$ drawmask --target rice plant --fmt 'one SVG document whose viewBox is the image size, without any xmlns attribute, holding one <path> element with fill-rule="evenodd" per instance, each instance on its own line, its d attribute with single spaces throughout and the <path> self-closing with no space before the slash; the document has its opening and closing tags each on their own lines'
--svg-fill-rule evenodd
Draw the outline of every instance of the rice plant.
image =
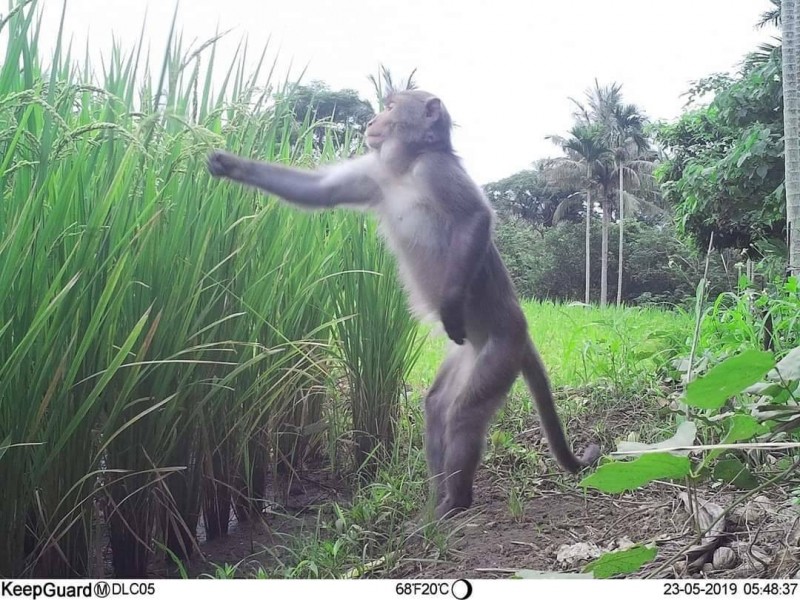
<svg viewBox="0 0 800 600">
<path fill-rule="evenodd" d="M 142 40 L 133 49 L 111 48 L 99 76 L 87 57 L 80 67 L 60 38 L 53 56 L 44 61 L 38 52 L 39 21 L 35 0 L 13 1 L 0 26 L 7 47 L 0 71 L 0 482 L 0 576 L 39 575 L 53 577 L 104 575 L 103 550 L 107 540 L 116 576 L 145 576 L 160 547 L 177 559 L 190 556 L 197 543 L 196 529 L 202 515 L 207 538 L 225 534 L 232 508 L 241 519 L 258 515 L 267 467 L 293 475 L 325 434 L 327 400 L 342 376 L 352 397 L 354 427 L 384 447 L 392 442 L 391 420 L 416 347 L 414 330 L 373 225 L 351 215 L 300 213 L 248 190 L 209 179 L 204 168 L 205 155 L 213 145 L 264 159 L 309 165 L 336 157 L 334 144 L 315 147 L 308 121 L 290 113 L 291 84 L 262 71 L 267 50 L 253 72 L 246 72 L 246 46 L 225 69 L 222 88 L 213 89 L 216 39 L 193 50 L 182 45 L 175 20 L 159 71 L 151 72 Z M 373 450 L 359 443 L 360 455 Z"/>
</svg>

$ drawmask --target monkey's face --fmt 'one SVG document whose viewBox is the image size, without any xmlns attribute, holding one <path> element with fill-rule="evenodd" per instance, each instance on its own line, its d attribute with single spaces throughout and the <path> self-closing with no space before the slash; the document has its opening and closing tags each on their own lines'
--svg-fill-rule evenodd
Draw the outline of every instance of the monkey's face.
<svg viewBox="0 0 800 600">
<path fill-rule="evenodd" d="M 391 135 L 397 124 L 398 120 L 398 102 L 395 97 L 390 97 L 386 100 L 384 110 L 373 118 L 368 124 L 365 132 L 367 147 L 378 150 Z"/>
<path fill-rule="evenodd" d="M 439 99 L 431 94 L 417 90 L 408 90 L 400 92 L 394 92 L 386 98 L 384 110 L 369 122 L 365 132 L 367 146 L 372 149 L 379 150 L 387 140 L 392 140 L 405 148 L 417 150 L 431 146 L 435 143 L 443 143 L 449 148 L 450 118 Z"/>
</svg>

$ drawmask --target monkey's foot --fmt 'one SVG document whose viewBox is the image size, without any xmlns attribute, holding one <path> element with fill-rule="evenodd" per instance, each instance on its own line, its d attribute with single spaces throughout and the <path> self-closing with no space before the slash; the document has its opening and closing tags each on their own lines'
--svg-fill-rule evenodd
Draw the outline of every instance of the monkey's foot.
<svg viewBox="0 0 800 600">
<path fill-rule="evenodd" d="M 585 450 L 580 460 L 585 466 L 590 467 L 595 465 L 599 460 L 601 456 L 601 451 L 599 445 L 592 443 Z"/>
<path fill-rule="evenodd" d="M 454 518 L 456 515 L 465 514 L 466 509 L 451 509 L 443 516 L 434 516 L 438 513 L 438 509 L 433 511 L 431 507 L 426 507 L 404 524 L 402 529 L 407 543 L 424 542 L 430 539 L 430 535 L 435 531 L 441 530 L 445 531 L 458 521 Z"/>
<path fill-rule="evenodd" d="M 231 177 L 241 160 L 234 155 L 221 150 L 215 150 L 208 156 L 207 163 L 208 171 L 215 177 Z"/>
<path fill-rule="evenodd" d="M 449 501 L 448 499 L 444 499 L 435 509 L 434 514 L 436 520 L 444 520 L 449 519 L 467 510 L 471 503 L 460 502 L 462 503 Z"/>
</svg>

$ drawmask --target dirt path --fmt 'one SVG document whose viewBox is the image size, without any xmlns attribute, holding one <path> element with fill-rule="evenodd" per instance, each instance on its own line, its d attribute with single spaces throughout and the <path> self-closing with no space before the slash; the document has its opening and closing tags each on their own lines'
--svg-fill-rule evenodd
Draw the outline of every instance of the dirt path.
<svg viewBox="0 0 800 600">
<path fill-rule="evenodd" d="M 598 553 L 627 547 L 633 543 L 656 543 L 658 558 L 631 576 L 684 577 L 795 577 L 800 569 L 800 511 L 791 503 L 787 489 L 775 489 L 733 510 L 715 536 L 690 553 L 690 566 L 684 558 L 696 534 L 681 496 L 684 487 L 670 482 L 655 483 L 640 491 L 612 496 L 591 491 L 584 494 L 575 478 L 562 475 L 547 454 L 534 419 L 516 435 L 528 457 L 538 457 L 533 465 L 512 464 L 504 456 L 496 460 L 489 456 L 479 472 L 473 509 L 451 521 L 439 533 L 439 542 L 413 535 L 393 557 L 364 576 L 399 578 L 476 578 L 509 577 L 523 569 L 556 572 L 577 572 Z M 306 557 L 287 554 L 299 532 L 313 530 L 318 509 L 302 510 L 302 506 L 322 506 L 332 501 L 347 504 L 346 494 L 336 482 L 313 476 L 304 482 L 303 493 L 293 498 L 297 516 L 269 516 L 264 524 L 233 526 L 228 537 L 201 545 L 205 560 L 194 560 L 189 566 L 190 576 L 212 570 L 210 563 L 223 564 L 263 565 L 275 577 L 277 564 L 296 563 Z M 578 447 L 595 435 L 594 423 L 602 423 L 610 440 L 631 430 L 631 420 L 646 417 L 644 403 L 637 401 L 594 413 L 586 412 L 568 425 Z M 728 490 L 708 481 L 695 490 L 697 502 L 712 502 L 714 511 L 729 506 L 746 492 Z M 522 484 L 525 494 L 513 502 L 512 490 Z"/>
<path fill-rule="evenodd" d="M 694 535 L 677 487 L 658 483 L 646 491 L 615 497 L 592 493 L 584 495 L 555 478 L 539 482 L 536 495 L 526 500 L 522 512 L 514 518 L 509 512 L 506 488 L 485 470 L 479 478 L 476 501 L 469 513 L 453 520 L 442 532 L 447 539 L 444 555 L 438 544 L 411 537 L 389 570 L 377 568 L 366 577 L 415 578 L 507 578 L 524 569 L 562 573 L 577 572 L 600 551 L 623 548 L 633 542 L 656 542 L 660 551 L 656 560 L 631 576 L 737 578 L 795 577 L 800 567 L 800 513 L 794 508 L 780 508 L 777 500 L 761 496 L 762 505 L 746 505 L 726 520 L 725 533 L 712 544 L 709 554 L 691 569 L 683 559 L 670 564 L 677 554 L 682 558 Z M 275 566 L 287 558 L 286 551 L 297 533 L 316 518 L 309 513 L 304 517 L 270 517 L 269 526 L 232 524 L 230 536 L 200 545 L 205 559 L 189 563 L 190 576 L 213 572 L 213 564 L 242 564 L 252 573 L 258 564 L 274 575 Z M 713 496 L 715 503 L 727 504 L 734 500 L 733 494 L 713 494 L 707 489 L 699 489 L 698 498 Z M 714 555 L 719 548 L 730 549 L 727 563 L 716 565 Z"/>
<path fill-rule="evenodd" d="M 507 577 L 521 569 L 562 572 L 572 571 L 577 564 L 559 563 L 557 555 L 560 548 L 584 542 L 601 543 L 622 539 L 639 540 L 656 538 L 664 532 L 676 530 L 674 506 L 667 497 L 654 497 L 638 500 L 605 497 L 592 493 L 584 495 L 575 490 L 563 490 L 553 483 L 542 485 L 536 496 L 525 501 L 522 514 L 514 518 L 509 514 L 506 490 L 484 473 L 479 479 L 479 491 L 472 513 L 455 526 L 451 536 L 452 555 L 449 560 L 433 564 L 410 560 L 408 566 L 400 571 L 403 576 L 426 577 Z"/>
</svg>

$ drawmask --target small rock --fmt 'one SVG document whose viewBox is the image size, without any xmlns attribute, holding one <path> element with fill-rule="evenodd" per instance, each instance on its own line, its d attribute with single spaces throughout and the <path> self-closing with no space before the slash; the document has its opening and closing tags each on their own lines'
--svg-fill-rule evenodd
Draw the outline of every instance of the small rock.
<svg viewBox="0 0 800 600">
<path fill-rule="evenodd" d="M 592 543 L 582 542 L 570 545 L 562 545 L 557 552 L 556 560 L 561 564 L 566 566 L 573 567 L 580 563 L 586 562 L 597 558 L 602 554 L 602 550 L 596 545 Z"/>
<path fill-rule="evenodd" d="M 730 547 L 719 547 L 714 553 L 712 561 L 714 569 L 721 570 L 728 570 L 734 567 L 738 562 L 738 558 L 735 552 Z"/>
<path fill-rule="evenodd" d="M 766 508 L 771 507 L 773 503 L 771 499 L 764 495 L 757 495 L 753 500 L 753 502 L 758 504 Z"/>
<path fill-rule="evenodd" d="M 624 536 L 615 540 L 609 541 L 604 547 L 604 551 L 608 552 L 626 550 L 633 547 L 637 545 L 636 543 L 631 540 L 628 536 Z"/>
<path fill-rule="evenodd" d="M 738 508 L 734 511 L 735 519 L 741 524 L 750 524 L 759 522 L 765 518 L 768 514 L 775 512 L 773 504 L 769 498 L 763 495 L 759 495 L 743 506 Z"/>
<path fill-rule="evenodd" d="M 633 547 L 637 544 L 631 540 L 628 536 L 623 536 L 617 540 L 617 550 L 626 550 Z"/>
</svg>

